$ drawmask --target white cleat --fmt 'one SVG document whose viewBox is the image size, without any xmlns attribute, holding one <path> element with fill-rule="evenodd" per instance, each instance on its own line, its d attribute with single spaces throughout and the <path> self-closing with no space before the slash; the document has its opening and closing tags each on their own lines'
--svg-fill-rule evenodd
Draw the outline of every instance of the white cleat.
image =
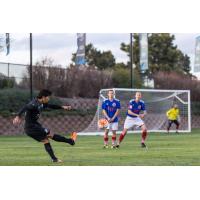
<svg viewBox="0 0 200 200">
<path fill-rule="evenodd" d="M 57 160 L 52 160 L 53 163 L 63 163 L 63 161 L 59 159 L 55 159 Z"/>
</svg>

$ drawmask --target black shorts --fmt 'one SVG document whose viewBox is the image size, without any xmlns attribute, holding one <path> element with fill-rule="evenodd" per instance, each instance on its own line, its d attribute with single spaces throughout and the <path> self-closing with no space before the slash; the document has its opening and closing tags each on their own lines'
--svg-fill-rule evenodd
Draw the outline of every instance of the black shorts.
<svg viewBox="0 0 200 200">
<path fill-rule="evenodd" d="M 51 131 L 43 127 L 39 124 L 34 124 L 36 125 L 30 125 L 32 126 L 25 127 L 25 133 L 30 137 L 34 139 L 39 142 L 40 142 L 45 139 L 47 138 L 47 136 L 50 132 Z"/>
<path fill-rule="evenodd" d="M 179 122 L 176 120 L 169 120 L 168 123 L 170 127 L 173 123 L 177 125 L 178 126 L 179 126 Z"/>
</svg>

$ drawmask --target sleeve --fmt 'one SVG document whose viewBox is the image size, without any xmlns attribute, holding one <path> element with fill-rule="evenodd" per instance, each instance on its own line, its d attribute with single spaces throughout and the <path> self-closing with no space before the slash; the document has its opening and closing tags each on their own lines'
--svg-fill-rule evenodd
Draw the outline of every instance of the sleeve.
<svg viewBox="0 0 200 200">
<path fill-rule="evenodd" d="M 117 104 L 117 109 L 121 109 L 121 105 L 119 100 Z"/>
<path fill-rule="evenodd" d="M 17 116 L 21 117 L 27 110 L 34 110 L 36 107 L 34 104 L 30 103 L 28 104 L 27 104 L 20 109 L 17 114 Z"/>
<path fill-rule="evenodd" d="M 102 104 L 102 110 L 105 110 L 106 109 L 106 105 L 105 100 Z"/>
<path fill-rule="evenodd" d="M 171 110 L 172 109 L 169 110 L 166 112 L 166 116 L 169 117 Z"/>
<path fill-rule="evenodd" d="M 44 108 L 57 109 L 63 109 L 62 106 L 58 105 L 50 104 L 43 104 L 44 106 Z"/>
<path fill-rule="evenodd" d="M 142 103 L 141 108 L 142 111 L 145 111 L 146 110 L 145 105 L 146 104 Z"/>
<path fill-rule="evenodd" d="M 132 102 L 130 101 L 128 106 L 128 110 L 132 111 L 133 105 L 132 107 Z"/>
</svg>

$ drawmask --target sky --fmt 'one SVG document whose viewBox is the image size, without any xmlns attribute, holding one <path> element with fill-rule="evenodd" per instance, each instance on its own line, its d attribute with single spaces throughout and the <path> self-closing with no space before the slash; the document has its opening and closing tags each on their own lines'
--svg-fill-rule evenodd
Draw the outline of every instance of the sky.
<svg viewBox="0 0 200 200">
<path fill-rule="evenodd" d="M 53 59 L 55 64 L 59 64 L 64 67 L 68 66 L 71 62 L 72 53 L 75 53 L 77 49 L 76 37 L 76 33 L 33 33 L 33 63 L 47 56 Z M 130 38 L 129 33 L 87 33 L 87 39 L 86 44 L 91 43 L 98 49 L 103 51 L 111 50 L 114 55 L 117 62 L 128 62 L 128 57 L 124 52 L 120 50 L 120 45 L 122 42 L 129 43 Z M 11 40 L 12 40 L 10 53 L 7 57 L 5 54 L 5 51 L 0 53 L 0 62 L 7 62 L 23 64 L 28 64 L 30 56 L 29 53 L 29 34 L 25 33 L 15 33 L 11 34 Z M 200 35 L 199 33 L 189 34 L 174 33 L 176 38 L 175 43 L 182 52 L 190 56 L 191 66 L 193 69 L 194 62 L 195 38 Z M 3 67 L 0 67 L 0 73 L 3 69 Z M 0 36 L 4 36 L 4 34 L 0 34 Z M 17 73 L 17 71 L 13 71 L 13 73 Z"/>
</svg>

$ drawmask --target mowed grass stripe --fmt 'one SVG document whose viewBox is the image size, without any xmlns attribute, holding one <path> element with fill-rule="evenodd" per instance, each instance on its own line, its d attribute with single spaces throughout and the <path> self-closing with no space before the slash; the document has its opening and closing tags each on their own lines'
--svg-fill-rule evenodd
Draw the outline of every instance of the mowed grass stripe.
<svg viewBox="0 0 200 200">
<path fill-rule="evenodd" d="M 178 134 L 172 133 L 168 134 L 162 133 L 150 133 L 147 140 L 148 150 L 140 148 L 140 134 L 128 134 L 125 138 L 119 149 L 103 149 L 103 138 L 100 136 L 79 136 L 75 147 L 64 143 L 59 143 L 52 141 L 52 146 L 55 152 L 56 156 L 64 161 L 64 163 L 60 164 L 51 163 L 50 159 L 44 149 L 43 145 L 24 135 L 22 136 L 0 136 L 0 165 L 3 166 L 172 166 L 200 166 L 200 129 L 195 129 L 190 133 L 182 133 Z M 111 136 L 109 141 L 111 144 Z"/>
</svg>

